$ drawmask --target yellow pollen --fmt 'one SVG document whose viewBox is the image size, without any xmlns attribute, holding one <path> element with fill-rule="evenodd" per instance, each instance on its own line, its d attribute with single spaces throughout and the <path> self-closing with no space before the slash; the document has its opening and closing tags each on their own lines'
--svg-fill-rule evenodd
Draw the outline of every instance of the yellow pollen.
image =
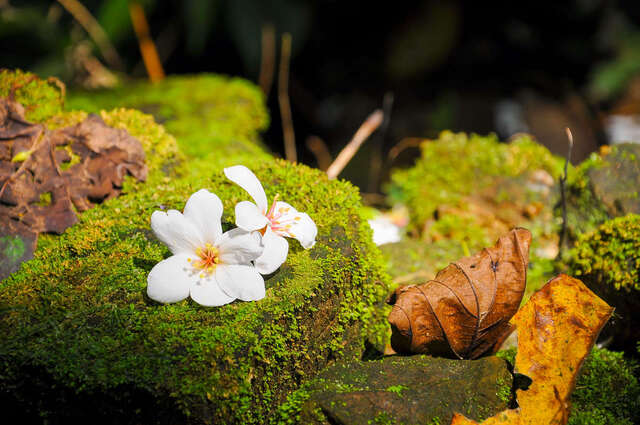
<svg viewBox="0 0 640 425">
<path fill-rule="evenodd" d="M 302 218 L 298 216 L 293 219 L 296 221 L 298 221 Z"/>
<path fill-rule="evenodd" d="M 215 269 L 217 265 L 220 261 L 219 256 L 219 250 L 215 247 L 209 243 L 205 243 L 204 247 L 199 247 L 196 251 L 196 253 L 200 259 L 193 262 L 193 266 L 204 271 L 199 275 L 201 279 L 207 274 L 211 274 Z M 190 261 L 192 259 L 187 259 Z"/>
</svg>

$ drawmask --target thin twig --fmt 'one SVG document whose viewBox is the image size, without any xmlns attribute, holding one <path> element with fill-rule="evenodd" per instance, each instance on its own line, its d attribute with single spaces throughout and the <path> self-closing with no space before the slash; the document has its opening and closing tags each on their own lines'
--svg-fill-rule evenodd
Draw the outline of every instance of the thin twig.
<svg viewBox="0 0 640 425">
<path fill-rule="evenodd" d="M 289 66 L 291 51 L 291 42 L 292 44 L 291 34 L 287 33 L 282 35 L 281 46 L 281 54 L 278 81 L 278 97 L 283 130 L 283 134 L 285 147 L 285 156 L 288 161 L 292 162 L 296 162 L 297 158 L 294 129 L 292 119 L 291 109 L 288 92 Z"/>
<path fill-rule="evenodd" d="M 378 134 L 373 141 L 372 154 L 370 166 L 368 192 L 374 192 L 378 191 L 381 177 L 381 173 L 383 165 L 382 154 L 391 118 L 391 112 L 394 100 L 394 96 L 392 92 L 388 92 L 384 95 L 383 102 L 383 111 L 384 117 Z"/>
<path fill-rule="evenodd" d="M 275 70 L 276 52 L 275 27 L 271 24 L 267 24 L 262 27 L 261 44 L 261 61 L 259 79 L 259 84 L 265 96 L 265 99 L 268 99 L 271 88 L 273 84 Z"/>
<path fill-rule="evenodd" d="M 119 70 L 123 70 L 123 63 L 116 50 L 109 40 L 107 35 L 96 19 L 92 16 L 88 9 L 81 3 L 77 0 L 57 0 L 74 18 L 85 30 L 94 41 L 100 50 L 107 63 L 113 68 Z"/>
<path fill-rule="evenodd" d="M 388 161 L 391 162 L 397 158 L 400 153 L 409 148 L 419 147 L 420 145 L 426 139 L 411 137 L 407 138 L 401 139 L 401 141 L 391 148 L 388 154 Z"/>
<path fill-rule="evenodd" d="M 566 183 L 568 175 L 568 165 L 570 161 L 574 142 L 571 130 L 567 127 L 565 129 L 568 140 L 568 150 L 564 166 L 564 175 L 560 179 L 560 192 L 561 196 L 562 218 L 562 226 L 558 248 L 559 247 L 558 258 L 561 258 L 562 254 L 562 250 L 566 240 L 567 240 L 567 216 L 566 193 Z"/>
<path fill-rule="evenodd" d="M 132 22 L 138 41 L 140 50 L 147 73 L 151 82 L 154 83 L 160 81 L 166 77 L 155 45 L 151 37 L 148 23 L 144 13 L 144 10 L 140 4 L 132 1 L 129 5 L 129 10 Z"/>
<path fill-rule="evenodd" d="M 326 144 L 319 136 L 312 135 L 307 138 L 306 143 L 307 148 L 313 153 L 315 157 L 318 164 L 318 168 L 323 171 L 326 171 L 331 164 L 333 159 L 329 150 Z"/>
<path fill-rule="evenodd" d="M 327 175 L 330 179 L 334 179 L 341 173 L 344 168 L 356 153 L 360 147 L 367 139 L 382 123 L 384 116 L 382 110 L 377 109 L 369 116 L 356 132 L 351 140 L 342 150 L 327 170 Z"/>
</svg>

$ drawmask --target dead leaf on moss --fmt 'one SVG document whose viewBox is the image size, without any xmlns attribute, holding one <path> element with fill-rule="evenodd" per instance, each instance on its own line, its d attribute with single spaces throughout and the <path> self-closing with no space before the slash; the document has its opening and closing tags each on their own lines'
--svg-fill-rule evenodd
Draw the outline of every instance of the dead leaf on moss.
<svg viewBox="0 0 640 425">
<path fill-rule="evenodd" d="M 529 247 L 532 235 L 527 229 L 518 228 L 501 237 L 494 247 L 487 248 L 471 257 L 466 257 L 440 271 L 435 279 L 421 285 L 398 288 L 391 301 L 394 305 L 389 317 L 392 329 L 391 344 L 395 351 L 402 353 L 423 353 L 441 356 L 474 359 L 493 350 L 511 331 L 509 321 L 518 308 L 525 289 Z"/>
<path fill-rule="evenodd" d="M 18 103 L 9 99 L 0 99 L 0 216 L 17 221 L 35 233 L 48 232 L 61 233 L 77 221 L 76 211 L 83 211 L 102 201 L 115 197 L 120 193 L 124 178 L 128 174 L 141 181 L 146 179 L 147 171 L 144 152 L 139 141 L 123 130 L 109 127 L 98 116 L 92 115 L 77 125 L 52 131 L 46 129 L 44 125 L 27 122 L 24 117 L 24 108 Z"/>
<path fill-rule="evenodd" d="M 518 425 L 559 425 L 567 423 L 569 412 L 569 398 L 574 388 L 579 371 L 586 357 L 590 352 L 601 329 L 611 316 L 613 309 L 593 293 L 580 281 L 569 276 L 562 274 L 548 282 L 541 290 L 535 293 L 523 308 L 514 316 L 512 323 L 516 326 L 518 334 L 518 350 L 515 362 L 515 372 L 527 375 L 533 380 L 528 390 L 517 390 L 518 409 L 504 411 L 482 422 L 483 425 L 503 424 Z M 471 425 L 477 423 L 457 413 L 453 418 L 452 425 Z"/>
</svg>

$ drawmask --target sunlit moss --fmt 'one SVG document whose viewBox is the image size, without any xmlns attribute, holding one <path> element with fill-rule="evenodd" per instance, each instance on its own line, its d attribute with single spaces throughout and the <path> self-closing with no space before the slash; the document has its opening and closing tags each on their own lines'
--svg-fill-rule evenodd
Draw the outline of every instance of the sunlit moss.
<svg viewBox="0 0 640 425">
<path fill-rule="evenodd" d="M 24 106 L 26 119 L 33 122 L 41 122 L 46 120 L 52 116 L 57 114 L 62 110 L 64 102 L 64 85 L 56 79 L 52 79 L 44 80 L 31 73 L 18 70 L 9 70 L 5 69 L 0 71 L 0 97 L 11 97 L 13 94 L 13 99 Z"/>
<path fill-rule="evenodd" d="M 382 267 L 379 250 L 372 244 L 371 230 L 362 216 L 359 190 L 345 181 L 329 181 L 322 172 L 269 157 L 252 139 L 261 126 L 241 125 L 241 110 L 227 112 L 234 124 L 218 136 L 217 148 L 198 158 L 181 155 L 172 136 L 149 116 L 137 111 L 118 109 L 100 113 L 107 124 L 125 129 L 142 142 L 150 169 L 147 183 L 127 179 L 121 196 L 81 214 L 79 223 L 60 236 L 42 235 L 34 259 L 0 284 L 0 345 L 0 386 L 13 389 L 15 400 L 38 399 L 36 415 L 46 418 L 64 416 L 67 407 L 57 404 L 59 394 L 67 394 L 71 404 L 78 393 L 96 397 L 90 408 L 111 413 L 112 405 L 128 406 L 127 420 L 178 412 L 184 421 L 264 423 L 276 413 L 275 407 L 293 390 L 334 358 L 360 356 L 366 335 L 373 339 L 387 332 L 386 323 L 374 307 L 387 293 L 388 278 Z M 146 298 L 146 277 L 151 268 L 170 253 L 149 230 L 149 217 L 155 209 L 181 208 L 190 194 L 204 187 L 219 195 L 224 204 L 223 228 L 234 227 L 234 205 L 249 196 L 223 176 L 222 167 L 240 163 L 249 166 L 263 182 L 269 200 L 276 195 L 308 214 L 318 223 L 318 241 L 312 250 L 304 250 L 296 240 L 290 240 L 289 258 L 277 273 L 267 279 L 267 298 L 253 303 L 236 302 L 221 308 L 205 308 L 188 300 L 170 305 L 159 305 Z M 67 112 L 48 119 L 52 126 L 72 125 L 82 119 L 85 113 Z M 241 88 L 248 84 L 231 81 L 230 85 Z M 56 385 L 54 396 L 49 381 Z M 248 142 L 238 147 L 237 140 Z"/>
</svg>

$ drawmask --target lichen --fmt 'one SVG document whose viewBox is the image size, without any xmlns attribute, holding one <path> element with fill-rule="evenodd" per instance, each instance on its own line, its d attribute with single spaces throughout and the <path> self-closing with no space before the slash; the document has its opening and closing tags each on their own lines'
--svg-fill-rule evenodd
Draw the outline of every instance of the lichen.
<svg viewBox="0 0 640 425">
<path fill-rule="evenodd" d="M 264 106 L 242 126 L 242 97 L 236 97 L 237 109 L 226 110 L 232 124 L 217 134 L 216 149 L 198 158 L 181 155 L 168 132 L 142 112 L 119 109 L 100 113 L 109 125 L 124 128 L 143 143 L 151 170 L 146 184 L 127 179 L 121 196 L 81 214 L 79 223 L 60 236 L 46 235 L 41 238 L 33 260 L 23 264 L 22 268 L 0 284 L 0 365 L 0 388 L 11 388 L 11 393 L 0 395 L 24 407 L 28 400 L 41 400 L 31 407 L 42 418 L 64 418 L 68 406 L 114 415 L 113 406 L 122 406 L 121 423 L 143 422 L 166 414 L 177 422 L 265 423 L 271 419 L 286 396 L 331 360 L 361 355 L 365 335 L 380 335 L 387 328 L 373 306 L 385 296 L 388 282 L 378 250 L 371 240 L 371 230 L 362 216 L 358 190 L 345 181 L 329 181 L 322 172 L 272 158 L 251 140 L 263 124 Z M 290 240 L 289 258 L 279 271 L 266 279 L 267 297 L 259 302 L 239 302 L 217 309 L 205 308 L 188 300 L 170 305 L 157 305 L 146 297 L 146 277 L 150 269 L 170 253 L 149 230 L 149 217 L 155 209 L 182 209 L 189 195 L 202 187 L 218 194 L 224 203 L 223 229 L 234 227 L 234 205 L 249 196 L 223 176 L 222 167 L 241 163 L 250 166 L 263 183 L 269 200 L 277 194 L 315 219 L 319 230 L 316 247 L 305 251 L 296 240 Z M 243 91 L 246 84 L 212 76 L 219 93 Z M 47 122 L 65 126 L 84 115 L 76 111 L 49 118 Z M 236 140 L 251 142 L 251 149 L 237 150 Z"/>
</svg>

